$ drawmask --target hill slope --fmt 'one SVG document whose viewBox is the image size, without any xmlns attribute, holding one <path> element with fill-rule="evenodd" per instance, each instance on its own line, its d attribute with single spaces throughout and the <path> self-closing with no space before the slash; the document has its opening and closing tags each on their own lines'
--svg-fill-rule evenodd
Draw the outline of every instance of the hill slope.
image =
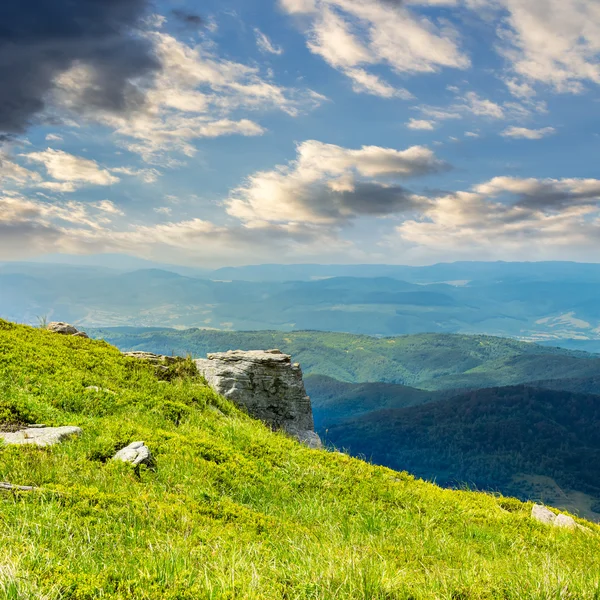
<svg viewBox="0 0 600 600">
<path fill-rule="evenodd" d="M 228 332 L 191 329 L 183 331 L 129 328 L 88 329 L 92 336 L 104 339 L 124 350 L 146 350 L 166 354 L 204 356 L 208 352 L 236 349 L 277 348 L 294 356 L 301 364 L 305 373 L 323 375 L 345 382 L 375 382 L 396 383 L 431 390 L 469 389 L 518 384 L 542 380 L 572 378 L 594 378 L 600 370 L 600 356 L 495 337 L 448 334 L 421 334 L 384 338 L 340 333 L 308 331 L 288 333 L 272 331 Z"/>
<path fill-rule="evenodd" d="M 83 436 L 54 448 L 0 447 L 0 480 L 41 487 L 34 493 L 0 493 L 0 598 L 182 600 L 239 598 L 250 599 L 448 599 L 597 598 L 599 593 L 600 529 L 588 524 L 593 533 L 571 532 L 538 524 L 529 517 L 531 505 L 478 493 L 450 491 L 343 455 L 310 450 L 252 420 L 209 391 L 200 380 L 184 373 L 161 384 L 150 366 L 125 357 L 104 342 L 64 337 L 0 321 L 0 411 L 2 423 L 43 421 L 54 425 L 75 424 L 83 427 Z M 156 455 L 156 469 L 136 473 L 127 466 L 106 460 L 122 445 L 142 438 Z M 101 391 L 86 390 L 92 384 Z"/>
</svg>

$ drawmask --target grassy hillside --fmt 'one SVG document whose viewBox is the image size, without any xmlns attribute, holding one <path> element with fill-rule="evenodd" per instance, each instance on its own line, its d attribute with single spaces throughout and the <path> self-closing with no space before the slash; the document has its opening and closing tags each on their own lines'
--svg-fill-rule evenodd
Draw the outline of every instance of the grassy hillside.
<svg viewBox="0 0 600 600">
<path fill-rule="evenodd" d="M 600 370 L 600 356 L 495 337 L 445 334 L 423 334 L 383 338 L 339 333 L 310 331 L 287 333 L 272 331 L 240 332 L 226 332 L 191 329 L 186 331 L 127 328 L 89 329 L 92 335 L 106 340 L 125 350 L 146 350 L 167 354 L 203 356 L 208 352 L 232 349 L 250 349 L 274 347 L 291 354 L 301 363 L 305 373 L 323 375 L 345 382 L 377 382 L 396 383 L 431 390 L 448 390 L 511 385 L 541 380 L 594 377 Z"/>
<path fill-rule="evenodd" d="M 519 386 L 477 390 L 421 406 L 388 408 L 377 410 L 331 425 L 327 437 L 337 445 L 372 458 L 376 462 L 395 468 L 407 470 L 445 485 L 459 485 L 464 482 L 482 489 L 490 489 L 527 497 L 531 490 L 514 480 L 520 475 L 549 477 L 564 489 L 584 492 L 595 498 L 598 514 L 600 505 L 600 396 Z M 560 498 L 543 498 L 548 502 L 560 502 Z"/>
<path fill-rule="evenodd" d="M 0 480 L 39 486 L 39 492 L 0 493 L 0 598 L 7 599 L 233 599 L 492 599 L 557 598 L 596 599 L 600 593 L 600 528 L 590 524 L 590 533 L 549 528 L 530 519 L 530 504 L 479 493 L 450 491 L 340 454 L 310 450 L 243 415 L 183 369 L 165 383 L 158 380 L 152 367 L 125 357 L 106 343 L 57 335 L 0 321 L 0 412 L 3 425 L 39 421 L 54 425 L 79 424 L 84 435 L 54 448 L 0 447 Z M 135 440 L 144 440 L 156 455 L 156 469 L 136 471 L 108 460 L 116 449 Z M 91 384 L 108 391 L 85 390 Z"/>
</svg>

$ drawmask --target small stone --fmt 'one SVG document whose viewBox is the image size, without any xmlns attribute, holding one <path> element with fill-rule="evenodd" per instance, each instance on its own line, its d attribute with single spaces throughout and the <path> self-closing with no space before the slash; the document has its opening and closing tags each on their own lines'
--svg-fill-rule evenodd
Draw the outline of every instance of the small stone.
<svg viewBox="0 0 600 600">
<path fill-rule="evenodd" d="M 532 507 L 531 517 L 536 520 L 542 523 L 547 524 L 553 524 L 557 517 L 554 513 L 544 506 L 536 504 Z"/>
<path fill-rule="evenodd" d="M 117 461 L 127 462 L 135 466 L 143 464 L 147 466 L 152 466 L 153 462 L 153 458 L 149 449 L 142 440 L 130 444 L 116 453 L 112 460 L 119 460 Z"/>
<path fill-rule="evenodd" d="M 42 447 L 55 445 L 73 436 L 80 435 L 82 430 L 78 427 L 69 426 L 61 427 L 39 427 L 35 426 L 14 432 L 4 432 L 0 433 L 0 437 L 6 444 L 15 445 L 24 445 L 29 444 Z"/>
<path fill-rule="evenodd" d="M 572 517 L 562 514 L 558 514 L 552 524 L 556 527 L 560 527 L 570 529 L 575 529 L 577 525 L 575 521 Z"/>
<path fill-rule="evenodd" d="M 87 333 L 81 331 L 77 331 L 79 332 L 72 334 L 72 337 L 79 337 L 87 339 L 89 339 L 89 337 Z"/>
</svg>

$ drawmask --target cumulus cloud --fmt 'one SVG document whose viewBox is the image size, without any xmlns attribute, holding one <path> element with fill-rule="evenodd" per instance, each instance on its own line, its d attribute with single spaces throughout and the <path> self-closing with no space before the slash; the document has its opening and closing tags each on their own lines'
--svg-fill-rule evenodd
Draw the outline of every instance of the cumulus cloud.
<svg viewBox="0 0 600 600">
<path fill-rule="evenodd" d="M 284 166 L 279 166 L 271 171 L 262 171 L 250 176 L 244 185 L 234 190 L 226 204 L 228 214 L 246 222 L 260 221 L 273 222 L 301 222 L 317 224 L 329 224 L 342 223 L 361 215 L 382 216 L 410 211 L 428 200 L 410 192 L 395 181 L 402 179 L 438 172 L 447 169 L 448 165 L 435 157 L 433 151 L 421 146 L 414 146 L 403 151 L 375 146 L 365 146 L 356 150 L 311 140 L 297 145 L 297 159 Z"/>
<path fill-rule="evenodd" d="M 501 133 L 501 136 L 520 139 L 538 140 L 553 134 L 557 131 L 552 127 L 547 127 L 539 129 L 530 129 L 523 127 L 513 127 L 508 128 Z"/>
<path fill-rule="evenodd" d="M 61 192 L 72 192 L 84 185 L 108 186 L 119 182 L 119 178 L 114 176 L 108 170 L 100 168 L 96 161 L 73 155 L 63 151 L 48 148 L 44 151 L 29 153 L 24 156 L 30 161 L 42 164 L 48 173 L 55 181 L 37 183 L 38 187 Z"/>
<path fill-rule="evenodd" d="M 485 183 L 479 185 L 474 188 L 475 192 L 492 197 L 506 195 L 513 200 L 512 205 L 519 207 L 526 207 L 534 209 L 553 210 L 559 210 L 580 205 L 588 205 L 596 203 L 600 200 L 600 179 L 548 179 L 501 177 L 496 177 Z"/>
<path fill-rule="evenodd" d="M 272 223 L 256 221 L 250 224 L 220 225 L 198 218 L 151 225 L 109 226 L 113 217 L 123 215 L 122 211 L 109 200 L 88 204 L 78 202 L 50 203 L 18 195 L 12 196 L 0 195 L 0 260 L 20 258 L 51 252 L 82 254 L 105 252 L 122 252 L 142 257 L 167 259 L 181 263 L 202 261 L 206 265 L 238 264 L 250 256 L 266 260 L 275 254 L 281 258 L 303 256 L 328 256 L 340 258 L 353 254 L 353 244 L 338 237 L 334 230 L 303 223 Z M 166 210 L 157 210 L 159 214 L 169 215 Z"/>
<path fill-rule="evenodd" d="M 524 252 L 532 259 L 581 259 L 597 246 L 600 239 L 600 180 L 586 179 L 539 180 L 498 177 L 473 187 L 473 190 L 444 194 L 434 199 L 417 218 L 408 218 L 395 228 L 396 235 L 388 238 L 386 243 L 392 246 L 400 245 L 422 259 L 443 257 L 455 260 L 472 257 L 475 251 L 480 259 L 492 259 L 521 260 Z"/>
<path fill-rule="evenodd" d="M 268 36 L 261 31 L 257 28 L 255 28 L 254 31 L 256 38 L 256 42 L 258 49 L 262 52 L 270 54 L 279 55 L 283 54 L 283 48 L 272 43 Z"/>
<path fill-rule="evenodd" d="M 150 78 L 159 68 L 151 42 L 136 33 L 136 26 L 147 9 L 148 0 L 124 0 L 117 2 L 99 2 L 95 0 L 65 0 L 17 2 L 9 0 L 0 4 L 0 133 L 16 134 L 23 133 L 44 110 L 55 85 L 56 78 L 77 64 L 86 68 L 88 77 L 78 96 L 85 105 L 116 114 L 126 114 L 139 109 L 145 103 L 143 89 L 137 82 Z"/>
<path fill-rule="evenodd" d="M 441 26 L 437 25 L 423 15 L 413 11 L 400 2 L 382 2 L 375 0 L 281 0 L 281 5 L 288 13 L 308 17 L 309 24 L 306 30 L 308 48 L 315 54 L 321 56 L 328 64 L 352 78 L 354 91 L 371 93 L 385 97 L 392 97 L 389 90 L 390 84 L 385 83 L 383 88 L 371 81 L 371 85 L 365 85 L 366 74 L 374 75 L 365 69 L 377 65 L 386 65 L 398 74 L 433 73 L 443 68 L 467 69 L 470 65 L 470 60 L 458 46 L 456 32 L 447 25 Z M 357 82 L 357 73 L 364 83 Z"/>
</svg>

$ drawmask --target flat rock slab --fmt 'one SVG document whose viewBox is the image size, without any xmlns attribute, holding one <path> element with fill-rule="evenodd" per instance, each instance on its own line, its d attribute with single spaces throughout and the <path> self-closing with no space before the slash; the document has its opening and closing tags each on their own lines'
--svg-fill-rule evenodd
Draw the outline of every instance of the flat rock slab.
<svg viewBox="0 0 600 600">
<path fill-rule="evenodd" d="M 122 355 L 132 358 L 148 361 L 153 364 L 172 364 L 177 362 L 182 359 L 175 357 L 157 354 L 149 352 L 139 351 L 132 351 L 130 352 L 123 352 Z"/>
<path fill-rule="evenodd" d="M 153 458 L 149 449 L 142 440 L 130 444 L 116 453 L 112 460 L 126 462 L 136 466 L 143 464 L 147 466 L 151 466 L 153 462 Z"/>
<path fill-rule="evenodd" d="M 63 427 L 35 427 L 23 429 L 13 432 L 0 432 L 0 438 L 5 444 L 16 445 L 34 445 L 42 447 L 55 445 L 73 436 L 81 435 L 81 428 L 72 426 L 65 426 Z"/>
</svg>

